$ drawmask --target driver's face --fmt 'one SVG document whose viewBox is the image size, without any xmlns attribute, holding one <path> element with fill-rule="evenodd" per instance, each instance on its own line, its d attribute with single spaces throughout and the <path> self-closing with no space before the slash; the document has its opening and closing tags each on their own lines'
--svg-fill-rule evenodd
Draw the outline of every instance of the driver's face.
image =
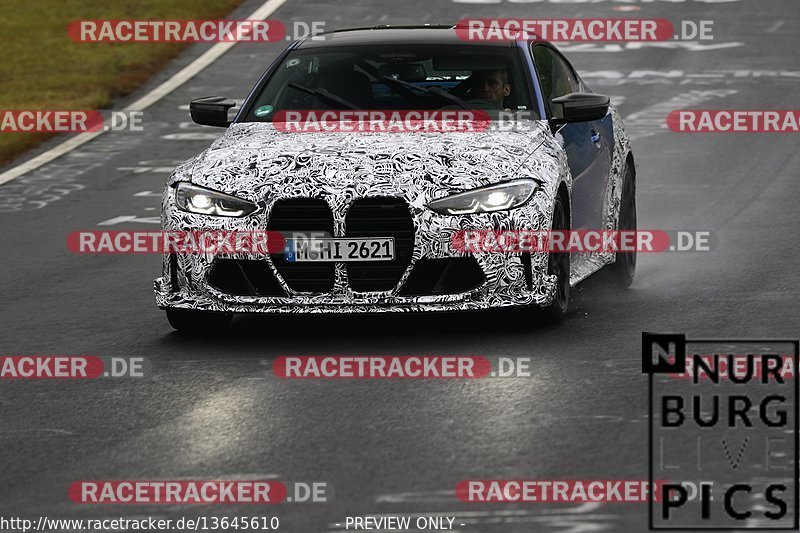
<svg viewBox="0 0 800 533">
<path fill-rule="evenodd" d="M 504 76 L 502 71 L 492 71 L 478 74 L 475 79 L 473 90 L 474 94 L 478 97 L 495 103 L 502 108 L 504 98 L 510 94 L 511 90 L 510 84 L 503 81 L 508 78 Z"/>
</svg>

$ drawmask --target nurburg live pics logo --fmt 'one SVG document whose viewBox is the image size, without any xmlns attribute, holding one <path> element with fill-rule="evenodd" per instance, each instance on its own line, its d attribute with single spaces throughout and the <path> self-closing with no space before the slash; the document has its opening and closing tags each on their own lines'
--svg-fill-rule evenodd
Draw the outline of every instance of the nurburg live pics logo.
<svg viewBox="0 0 800 533">
<path fill-rule="evenodd" d="M 689 340 L 682 334 L 642 333 L 643 372 L 648 374 L 649 418 L 649 484 L 660 479 L 659 493 L 649 498 L 649 530 L 797 530 L 800 526 L 799 504 L 800 486 L 798 464 L 798 405 L 800 401 L 797 372 L 799 344 L 798 340 L 722 339 Z"/>
</svg>

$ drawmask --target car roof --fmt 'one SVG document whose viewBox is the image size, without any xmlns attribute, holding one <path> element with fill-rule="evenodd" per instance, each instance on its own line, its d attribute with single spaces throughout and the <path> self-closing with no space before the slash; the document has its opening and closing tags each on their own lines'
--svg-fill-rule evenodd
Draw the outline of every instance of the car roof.
<svg viewBox="0 0 800 533">
<path fill-rule="evenodd" d="M 517 46 L 516 41 L 512 40 L 498 40 L 474 41 L 463 39 L 457 35 L 454 25 L 395 26 L 385 25 L 365 28 L 358 28 L 339 30 L 317 34 L 301 41 L 296 48 L 303 49 L 342 46 L 388 44 L 456 44 L 482 46 L 511 47 Z"/>
</svg>

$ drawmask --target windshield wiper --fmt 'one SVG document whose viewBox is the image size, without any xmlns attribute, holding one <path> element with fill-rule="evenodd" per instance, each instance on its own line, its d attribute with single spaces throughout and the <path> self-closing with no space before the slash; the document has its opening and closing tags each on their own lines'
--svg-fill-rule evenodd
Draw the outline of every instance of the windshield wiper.
<svg viewBox="0 0 800 533">
<path fill-rule="evenodd" d="M 344 106 L 352 110 L 361 110 L 361 108 L 340 97 L 333 94 L 323 88 L 313 89 L 303 86 L 293 82 L 289 82 L 287 86 L 321 98 L 330 102 Z"/>
<path fill-rule="evenodd" d="M 456 96 L 446 92 L 438 87 L 430 87 L 430 88 L 418 86 L 408 82 L 387 76 L 383 76 L 382 80 L 397 84 L 412 89 L 416 89 L 426 93 L 433 94 L 448 100 L 454 103 L 464 109 L 468 109 L 466 102 Z"/>
</svg>

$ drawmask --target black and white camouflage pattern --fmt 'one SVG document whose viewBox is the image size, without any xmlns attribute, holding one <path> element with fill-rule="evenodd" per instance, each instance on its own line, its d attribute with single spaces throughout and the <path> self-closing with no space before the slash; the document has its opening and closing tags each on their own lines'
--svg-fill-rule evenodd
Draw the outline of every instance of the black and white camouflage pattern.
<svg viewBox="0 0 800 533">
<path fill-rule="evenodd" d="M 419 258 L 438 258 L 464 255 L 451 249 L 452 235 L 459 230 L 550 230 L 554 198 L 561 183 L 571 192 L 571 176 L 564 151 L 543 121 L 520 121 L 513 131 L 498 131 L 493 127 L 481 132 L 423 133 L 287 133 L 275 129 L 271 123 L 235 123 L 203 153 L 179 166 L 170 177 L 163 197 L 162 222 L 163 230 L 265 230 L 273 204 L 279 199 L 312 197 L 325 199 L 334 214 L 335 237 L 344 237 L 344 216 L 354 199 L 375 196 L 402 197 L 410 207 L 415 228 L 415 245 L 411 263 L 394 291 L 360 294 L 349 289 L 343 264 L 337 264 L 335 286 L 331 294 L 296 293 L 286 285 L 268 256 L 263 256 L 289 297 L 235 296 L 222 293 L 205 283 L 214 256 L 181 253 L 178 257 L 179 292 L 170 292 L 169 256 L 164 256 L 162 277 L 155 280 L 157 306 L 235 312 L 355 312 L 467 310 L 509 306 L 548 305 L 553 299 L 555 276 L 547 275 L 547 253 L 532 253 L 533 291 L 527 289 L 520 254 L 492 253 L 474 254 L 488 279 L 483 286 L 471 292 L 453 295 L 406 297 L 395 296 Z M 532 200 L 523 207 L 504 212 L 456 216 L 440 215 L 425 207 L 430 201 L 473 188 L 517 178 L 531 178 L 541 183 Z M 256 203 L 260 209 L 245 218 L 233 218 L 199 215 L 180 211 L 175 204 L 173 185 L 180 180 L 232 194 Z M 616 141 L 607 203 L 606 228 L 616 228 L 624 162 L 630 147 L 618 114 L 612 109 Z M 571 279 L 573 284 L 614 259 L 613 254 L 593 254 L 573 263 Z"/>
</svg>

